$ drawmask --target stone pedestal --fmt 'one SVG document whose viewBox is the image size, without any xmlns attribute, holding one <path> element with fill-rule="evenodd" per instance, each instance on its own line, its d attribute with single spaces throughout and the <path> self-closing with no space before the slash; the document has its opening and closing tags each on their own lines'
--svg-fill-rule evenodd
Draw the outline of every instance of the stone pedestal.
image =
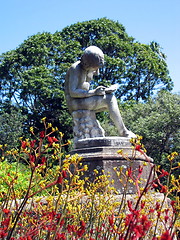
<svg viewBox="0 0 180 240">
<path fill-rule="evenodd" d="M 94 169 L 97 169 L 99 173 L 97 174 L 101 175 L 103 170 L 105 174 L 110 175 L 110 180 L 115 180 L 113 185 L 117 190 L 120 194 L 123 193 L 124 189 L 125 178 L 121 178 L 121 181 L 115 172 L 114 168 L 121 169 L 122 167 L 124 174 L 130 166 L 131 167 L 133 176 L 136 178 L 139 172 L 139 166 L 143 166 L 143 171 L 141 177 L 143 179 L 139 185 L 143 187 L 146 183 L 146 179 L 148 178 L 151 166 L 149 162 L 153 162 L 152 158 L 148 158 L 148 159 L 137 151 L 134 151 L 130 142 L 130 138 L 120 137 L 101 137 L 95 138 L 83 139 L 76 142 L 74 151 L 70 154 L 75 154 L 76 153 L 83 158 L 83 164 L 88 165 L 88 170 L 85 175 L 85 177 L 89 177 L 90 181 L 93 181 L 95 176 L 94 173 Z M 128 183 L 128 188 L 125 192 L 131 194 L 136 193 L 136 188 L 134 183 Z M 123 155 L 117 153 L 118 149 L 123 151 Z"/>
</svg>

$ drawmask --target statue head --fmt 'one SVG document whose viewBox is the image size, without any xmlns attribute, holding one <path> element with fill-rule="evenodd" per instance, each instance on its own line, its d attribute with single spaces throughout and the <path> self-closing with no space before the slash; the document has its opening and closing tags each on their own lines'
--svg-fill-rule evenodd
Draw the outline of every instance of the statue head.
<svg viewBox="0 0 180 240">
<path fill-rule="evenodd" d="M 82 55 L 81 59 L 81 63 L 84 69 L 94 68 L 99 67 L 97 68 L 102 67 L 102 66 L 104 63 L 104 55 L 101 49 L 95 46 L 91 46 L 87 48 L 86 48 L 83 55 Z"/>
</svg>

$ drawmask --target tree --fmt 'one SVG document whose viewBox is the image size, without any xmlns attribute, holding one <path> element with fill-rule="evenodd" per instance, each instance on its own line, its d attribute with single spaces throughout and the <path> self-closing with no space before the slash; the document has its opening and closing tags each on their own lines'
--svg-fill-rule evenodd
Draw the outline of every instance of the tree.
<svg viewBox="0 0 180 240">
<path fill-rule="evenodd" d="M 18 142 L 19 137 L 22 137 L 24 128 L 24 121 L 26 120 L 25 117 L 19 109 L 13 108 L 12 107 L 9 109 L 1 109 L 0 116 L 0 145 L 3 145 L 2 149 L 3 147 L 4 149 L 4 145 L 6 145 L 6 150 L 11 150 L 9 149 L 16 148 L 19 144 L 19 140 Z"/>
<path fill-rule="evenodd" d="M 136 134 L 143 136 L 143 142 L 147 151 L 148 155 L 154 159 L 156 163 L 160 164 L 164 166 L 168 165 L 166 157 L 171 153 L 175 151 L 180 153 L 180 99 L 180 95 L 170 93 L 166 91 L 160 91 L 155 97 L 150 99 L 147 103 L 140 103 L 136 104 L 128 102 L 125 103 L 123 109 L 122 114 L 124 118 L 126 126 L 132 130 Z"/>
<path fill-rule="evenodd" d="M 9 106 L 15 105 L 22 110 L 24 114 L 28 116 L 28 121 L 26 124 L 40 127 L 39 124 L 41 118 L 46 116 L 48 120 L 59 127 L 61 131 L 67 134 L 68 139 L 71 135 L 72 131 L 70 127 L 71 125 L 71 119 L 66 106 L 62 84 L 62 74 L 66 72 L 64 69 L 59 67 L 59 60 L 61 63 L 61 67 L 63 66 L 63 54 L 64 50 L 67 46 L 63 45 L 61 38 L 49 33 L 43 33 L 32 36 L 28 39 L 15 50 L 6 53 L 1 56 L 0 71 L 1 89 L 0 93 L 1 99 L 1 105 L 9 103 Z M 66 65 L 65 69 L 68 69 Z M 59 56 L 61 56 L 61 61 Z"/>
</svg>

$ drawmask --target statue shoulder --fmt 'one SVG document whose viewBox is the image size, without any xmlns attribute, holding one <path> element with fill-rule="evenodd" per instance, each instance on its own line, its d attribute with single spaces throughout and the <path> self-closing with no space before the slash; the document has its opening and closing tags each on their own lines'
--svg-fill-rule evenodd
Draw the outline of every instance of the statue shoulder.
<svg viewBox="0 0 180 240">
<path fill-rule="evenodd" d="M 82 78 L 80 77 L 82 74 L 82 70 L 81 66 L 80 61 L 76 61 L 78 62 L 73 63 L 69 69 L 68 70 L 66 74 L 65 81 L 67 82 L 71 82 L 71 80 L 72 78 L 74 82 L 75 78 L 79 79 L 79 77 Z"/>
<path fill-rule="evenodd" d="M 73 63 L 68 70 L 66 74 L 66 78 L 67 78 L 71 75 L 74 74 L 72 75 L 77 75 L 81 74 L 82 69 L 80 63 L 80 61 L 76 61 L 78 62 Z"/>
<path fill-rule="evenodd" d="M 78 62 L 73 63 L 70 68 L 69 70 L 72 70 L 81 68 L 80 61 L 76 61 Z"/>
</svg>

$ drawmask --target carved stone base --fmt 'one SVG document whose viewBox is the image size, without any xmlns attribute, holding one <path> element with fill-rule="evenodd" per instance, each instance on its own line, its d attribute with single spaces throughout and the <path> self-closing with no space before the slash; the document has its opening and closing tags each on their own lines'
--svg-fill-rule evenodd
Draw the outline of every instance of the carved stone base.
<svg viewBox="0 0 180 240">
<path fill-rule="evenodd" d="M 99 121 L 96 119 L 96 115 L 94 111 L 86 110 L 78 110 L 73 112 L 72 113 L 73 121 L 74 125 L 73 129 L 74 135 L 74 143 L 76 144 L 77 141 L 81 139 L 84 139 L 98 137 L 105 137 L 104 130 L 100 125 Z"/>
<path fill-rule="evenodd" d="M 129 138 L 121 137 L 103 137 L 99 138 L 87 139 L 79 140 L 76 144 L 76 149 L 70 154 L 74 154 L 76 153 L 83 158 L 83 164 L 88 166 L 88 170 L 85 174 L 85 177 L 89 177 L 90 181 L 93 181 L 95 177 L 94 169 L 98 169 L 99 175 L 103 174 L 110 175 L 110 180 L 115 180 L 113 185 L 117 190 L 120 194 L 124 192 L 124 186 L 126 179 L 125 177 L 118 177 L 114 169 L 116 167 L 118 171 L 121 167 L 123 169 L 123 173 L 126 174 L 127 170 L 131 167 L 133 176 L 134 175 L 135 179 L 139 173 L 139 166 L 143 166 L 141 178 L 141 183 L 138 185 L 141 187 L 145 186 L 146 182 L 148 178 L 153 160 L 150 158 L 147 159 L 146 157 L 138 152 L 133 150 Z M 128 188 L 125 192 L 131 194 L 136 193 L 136 188 L 134 183 L 128 183 Z M 123 156 L 117 153 L 118 149 L 123 151 Z"/>
</svg>

